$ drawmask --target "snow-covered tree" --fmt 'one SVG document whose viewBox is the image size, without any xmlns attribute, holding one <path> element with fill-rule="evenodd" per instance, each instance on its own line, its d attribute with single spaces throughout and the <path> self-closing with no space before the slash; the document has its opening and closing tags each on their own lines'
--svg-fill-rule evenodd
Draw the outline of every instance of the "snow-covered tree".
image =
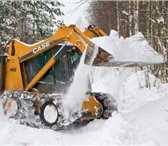
<svg viewBox="0 0 168 146">
<path fill-rule="evenodd" d="M 6 46 L 10 40 L 17 37 L 17 38 L 26 43 L 34 43 L 38 41 L 47 37 L 51 36 L 54 31 L 56 30 L 57 26 L 61 25 L 63 23 L 59 20 L 59 16 L 63 16 L 63 12 L 60 9 L 61 5 L 62 7 L 63 5 L 57 1 L 39 1 L 32 0 L 28 1 L 0 1 L 0 14 L 1 12 L 0 19 L 0 44 L 1 48 L 6 48 Z"/>
<path fill-rule="evenodd" d="M 168 42 L 167 44 L 168 36 L 168 8 L 167 10 L 168 5 L 168 1 L 158 1 L 160 0 L 152 1 L 134 1 L 128 0 L 130 1 L 91 1 L 90 3 L 90 7 L 88 10 L 90 13 L 91 18 L 90 19 L 90 23 L 100 27 L 108 34 L 109 34 L 110 30 L 113 29 L 118 31 L 121 36 L 127 37 L 131 35 L 133 35 L 139 31 L 143 33 L 143 34 L 146 38 L 151 46 L 158 52 L 164 56 L 166 62 L 163 64 L 159 65 L 155 65 L 155 66 L 150 68 L 154 74 L 160 78 L 164 81 L 168 82 L 168 64 L 166 60 L 167 60 L 168 54 Z"/>
</svg>

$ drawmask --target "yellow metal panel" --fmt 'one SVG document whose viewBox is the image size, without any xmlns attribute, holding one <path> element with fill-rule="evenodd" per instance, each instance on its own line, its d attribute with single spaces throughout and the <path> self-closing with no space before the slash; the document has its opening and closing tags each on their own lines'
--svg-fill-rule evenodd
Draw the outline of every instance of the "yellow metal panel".
<svg viewBox="0 0 168 146">
<path fill-rule="evenodd" d="M 89 29 L 87 29 L 83 32 L 87 37 L 92 38 L 96 37 L 107 36 L 107 34 L 101 29 L 97 27 L 91 30 Z"/>
<path fill-rule="evenodd" d="M 87 28 L 83 33 L 90 38 L 94 38 L 96 34 L 96 37 L 98 37 L 97 34 L 92 31 L 88 30 Z"/>
<path fill-rule="evenodd" d="M 17 56 L 8 56 L 8 59 L 6 65 L 6 73 L 5 77 L 6 75 L 5 82 L 5 90 L 12 90 L 23 89 L 23 84 L 21 72 L 20 65 L 19 61 Z"/>
<path fill-rule="evenodd" d="M 94 96 L 90 96 L 88 101 L 83 102 L 82 106 L 82 110 L 90 111 L 92 114 L 92 115 L 96 116 L 96 113 L 99 108 L 101 108 L 101 104 L 98 102 Z"/>
</svg>

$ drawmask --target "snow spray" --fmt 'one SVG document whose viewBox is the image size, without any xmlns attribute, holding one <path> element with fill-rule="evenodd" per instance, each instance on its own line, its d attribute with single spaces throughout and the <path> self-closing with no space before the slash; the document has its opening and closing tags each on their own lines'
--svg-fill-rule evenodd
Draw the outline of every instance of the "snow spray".
<svg viewBox="0 0 168 146">
<path fill-rule="evenodd" d="M 89 63 L 90 65 L 88 65 L 84 64 L 85 57 L 86 53 L 86 48 L 81 58 L 81 59 L 77 69 L 76 68 L 74 79 L 73 77 L 73 81 L 68 90 L 68 91 L 64 97 L 63 101 L 64 113 L 65 117 L 67 118 L 71 118 L 70 116 L 74 113 L 76 113 L 81 110 L 83 101 L 87 101 L 88 97 L 88 95 L 86 95 L 87 90 L 88 92 L 90 82 L 89 79 L 89 73 L 92 67 L 91 64 L 93 63 L 94 58 L 95 58 L 98 51 L 98 47 L 96 46 L 94 46 L 94 51 L 91 57 L 91 59 Z"/>
</svg>

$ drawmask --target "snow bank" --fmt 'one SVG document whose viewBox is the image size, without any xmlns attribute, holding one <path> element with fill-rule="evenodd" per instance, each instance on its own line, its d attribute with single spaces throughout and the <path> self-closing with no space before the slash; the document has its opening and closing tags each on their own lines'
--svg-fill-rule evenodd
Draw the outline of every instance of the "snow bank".
<svg viewBox="0 0 168 146">
<path fill-rule="evenodd" d="M 69 143 L 65 142 L 64 144 L 83 145 L 118 145 L 137 144 L 142 143 L 143 139 L 143 135 L 141 131 L 137 126 L 133 124 L 129 124 L 120 114 L 114 113 L 113 112 L 113 117 L 107 120 L 95 120 L 86 126 L 80 129 L 75 129 L 64 133 L 64 137 L 67 137 L 65 136 L 69 135 L 68 139 L 70 140 Z M 75 140 L 74 138 L 75 136 Z"/>
<path fill-rule="evenodd" d="M 167 145 L 168 141 L 167 137 L 168 133 L 168 112 L 165 110 L 168 110 L 168 84 L 162 84 L 160 80 L 156 78 L 151 74 L 149 74 L 149 81 L 151 85 L 151 88 L 145 88 L 144 76 L 144 72 L 140 71 L 134 74 L 131 69 L 127 69 L 121 68 L 120 69 L 114 68 L 97 68 L 97 67 L 92 70 L 93 79 L 95 88 L 103 90 L 110 94 L 115 92 L 117 96 L 117 101 L 119 108 L 119 113 L 113 113 L 112 117 L 107 120 L 94 120 L 84 127 L 78 129 L 74 129 L 56 132 L 51 130 L 32 128 L 17 124 L 17 121 L 6 118 L 3 113 L 2 104 L 0 100 L 0 145 L 145 145 L 143 146 L 150 145 L 152 146 Z M 86 81 L 83 77 L 78 79 L 78 83 L 74 90 L 78 90 L 79 85 L 79 79 L 82 85 L 82 80 Z M 78 101 L 80 98 L 73 99 L 71 96 L 71 99 Z M 84 68 L 87 72 L 91 69 Z M 70 104 L 75 102 L 69 101 Z M 85 75 L 85 71 L 81 73 Z M 72 105 L 70 106 L 74 107 L 77 105 Z M 89 85 L 85 82 L 84 85 Z M 86 86 L 85 87 L 82 89 L 86 89 Z"/>
<path fill-rule="evenodd" d="M 150 47 L 143 35 L 143 34 L 139 32 L 140 33 L 135 34 L 135 35 L 125 39 L 123 37 L 119 37 L 118 33 L 116 31 L 112 30 L 110 36 L 107 36 L 96 38 L 91 39 L 91 41 L 101 47 L 109 53 L 113 55 L 114 59 L 113 57 L 109 62 L 125 62 L 132 62 L 146 64 L 153 64 L 162 63 L 164 62 L 163 57 L 156 52 L 152 47 Z"/>
<path fill-rule="evenodd" d="M 168 92 L 166 94 L 165 90 L 167 87 L 167 92 L 168 90 L 168 86 L 164 86 L 164 84 L 162 84 L 160 80 L 153 75 L 149 73 L 149 80 L 150 88 L 146 88 L 145 85 L 145 76 L 144 71 L 139 71 L 139 72 L 131 74 L 126 80 L 121 87 L 119 96 L 117 100 L 120 111 L 125 112 L 130 112 L 135 110 L 149 102 L 156 100 L 164 95 L 168 94 Z"/>
<path fill-rule="evenodd" d="M 124 118 L 128 120 L 130 123 L 138 125 L 138 126 L 142 131 L 143 129 L 144 141 L 144 145 L 150 144 L 153 145 L 167 145 L 168 143 L 167 134 L 168 136 L 168 110 L 167 112 L 168 106 L 168 100 L 167 96 L 168 94 L 165 94 L 164 96 L 160 94 L 159 98 L 155 100 L 146 102 L 144 105 L 131 112 L 123 114 L 122 114 Z M 147 93 L 149 92 L 150 94 L 150 91 L 143 91 Z M 168 85 L 167 86 L 168 88 Z"/>
<path fill-rule="evenodd" d="M 93 67 L 91 71 L 92 82 L 91 83 L 92 91 L 95 92 L 100 92 L 107 93 L 111 95 L 112 95 L 116 100 L 119 95 L 120 89 L 120 88 L 125 81 L 128 76 L 132 73 L 132 69 L 130 68 L 123 68 L 103 67 Z"/>
</svg>

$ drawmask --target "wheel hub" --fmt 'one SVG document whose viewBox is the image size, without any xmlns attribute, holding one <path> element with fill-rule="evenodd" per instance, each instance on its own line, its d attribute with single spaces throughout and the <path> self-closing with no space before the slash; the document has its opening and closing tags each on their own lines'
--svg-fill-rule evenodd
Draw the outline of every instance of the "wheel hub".
<svg viewBox="0 0 168 146">
<path fill-rule="evenodd" d="M 5 113 L 9 118 L 14 117 L 17 113 L 18 109 L 18 105 L 16 100 L 12 98 L 11 98 L 9 99 L 8 99 L 5 105 Z"/>
<path fill-rule="evenodd" d="M 58 112 L 55 106 L 53 105 L 47 105 L 44 110 L 44 117 L 47 122 L 52 123 L 56 121 L 58 117 Z"/>
</svg>

